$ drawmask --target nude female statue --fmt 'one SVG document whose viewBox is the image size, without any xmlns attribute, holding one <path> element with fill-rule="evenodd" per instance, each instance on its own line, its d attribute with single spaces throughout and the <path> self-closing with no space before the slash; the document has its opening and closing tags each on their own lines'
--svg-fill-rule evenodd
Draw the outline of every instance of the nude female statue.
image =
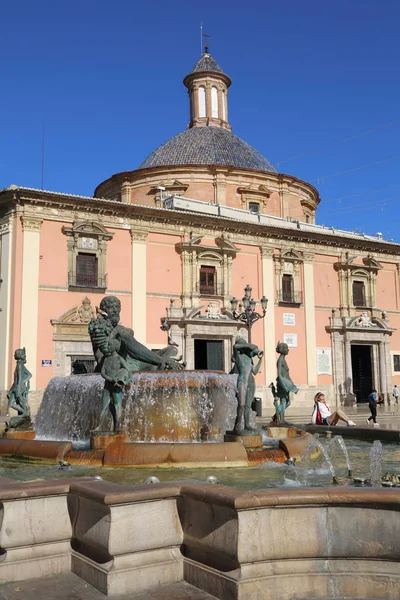
<svg viewBox="0 0 400 600">
<path fill-rule="evenodd" d="M 237 388 L 236 392 L 238 404 L 237 411 L 237 415 L 233 432 L 237 435 L 250 435 L 256 430 L 250 426 L 251 407 L 254 397 L 256 386 L 254 377 L 260 370 L 263 356 L 263 352 L 254 344 L 248 343 L 245 339 L 237 336 L 233 348 L 233 354 L 232 359 L 234 366 L 233 373 L 238 373 Z M 254 367 L 253 358 L 258 356 L 258 362 Z"/>
</svg>

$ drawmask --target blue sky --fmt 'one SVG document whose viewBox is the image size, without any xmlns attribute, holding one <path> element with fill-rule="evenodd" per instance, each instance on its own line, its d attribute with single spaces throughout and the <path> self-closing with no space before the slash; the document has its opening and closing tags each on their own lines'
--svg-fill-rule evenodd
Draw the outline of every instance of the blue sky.
<svg viewBox="0 0 400 600">
<path fill-rule="evenodd" d="M 381 231 L 385 237 L 400 241 L 400 154 L 399 1 L 380 0 L 315 1 L 270 3 L 260 0 L 244 3 L 236 0 L 201 3 L 181 0 L 134 2 L 126 0 L 72 0 L 68 2 L 16 0 L 2 5 L 0 84 L 0 188 L 14 184 L 31 187 L 41 187 L 41 151 L 42 123 L 45 127 L 45 189 L 91 195 L 96 185 L 116 172 L 135 169 L 154 148 L 185 128 L 188 122 L 188 101 L 182 80 L 200 56 L 200 21 L 210 37 L 210 52 L 233 81 L 229 98 L 229 118 L 234 132 L 264 154 L 282 172 L 289 173 L 317 185 L 322 201 L 317 214 L 317 223 L 370 233 Z"/>
</svg>

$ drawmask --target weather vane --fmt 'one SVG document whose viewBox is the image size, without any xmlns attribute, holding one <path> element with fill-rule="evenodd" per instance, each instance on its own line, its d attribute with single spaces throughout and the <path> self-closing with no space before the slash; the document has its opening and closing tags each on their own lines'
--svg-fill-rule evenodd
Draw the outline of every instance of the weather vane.
<svg viewBox="0 0 400 600">
<path fill-rule="evenodd" d="M 207 53 L 208 53 L 209 49 L 208 42 L 208 37 L 209 39 L 210 35 L 204 33 L 203 35 L 202 33 L 204 40 L 204 52 Z"/>
</svg>

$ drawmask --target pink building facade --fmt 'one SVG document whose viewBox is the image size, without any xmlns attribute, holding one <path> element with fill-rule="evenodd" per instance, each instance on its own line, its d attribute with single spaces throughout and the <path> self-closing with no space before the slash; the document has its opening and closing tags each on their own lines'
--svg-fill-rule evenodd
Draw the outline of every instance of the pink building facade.
<svg viewBox="0 0 400 600">
<path fill-rule="evenodd" d="M 278 174 L 268 160 L 231 132 L 228 120 L 228 91 L 231 81 L 206 51 L 184 81 L 189 93 L 190 117 L 188 128 L 155 150 L 136 170 L 117 174 L 100 184 L 91 198 L 12 186 L 0 192 L 0 332 L 0 392 L 5 409 L 6 391 L 12 383 L 14 349 L 25 346 L 32 379 L 32 409 L 36 409 L 49 379 L 70 374 L 73 363 L 84 364 L 89 371 L 94 363 L 86 327 L 103 295 L 117 295 L 122 302 L 121 322 L 134 330 L 137 339 L 153 349 L 165 346 L 168 338 L 160 325 L 167 318 L 170 336 L 189 367 L 230 371 L 234 336 L 247 334 L 242 324 L 234 320 L 231 310 L 231 297 L 242 298 L 246 284 L 252 286 L 252 296 L 258 301 L 264 294 L 269 300 L 265 318 L 254 324 L 251 340 L 266 352 L 263 367 L 256 381 L 265 408 L 273 403 L 269 385 L 276 377 L 276 341 L 288 342 L 291 377 L 301 389 L 294 402 L 311 407 L 315 391 L 324 390 L 333 404 L 364 401 L 373 386 L 387 395 L 400 378 L 400 245 L 380 239 L 315 225 L 319 196 L 314 186 L 289 175 Z"/>
</svg>

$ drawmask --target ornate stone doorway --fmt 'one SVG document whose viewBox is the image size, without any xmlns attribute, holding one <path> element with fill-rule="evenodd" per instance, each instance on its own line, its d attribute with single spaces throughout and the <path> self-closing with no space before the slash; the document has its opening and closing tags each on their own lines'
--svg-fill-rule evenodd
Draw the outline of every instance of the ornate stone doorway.
<svg viewBox="0 0 400 600">
<path fill-rule="evenodd" d="M 334 388 L 337 404 L 350 405 L 356 402 L 365 401 L 371 389 L 367 392 L 367 388 L 375 388 L 386 397 L 392 385 L 391 374 L 390 338 L 395 329 L 390 328 L 387 318 L 374 316 L 370 316 L 372 311 L 364 311 L 360 316 L 352 317 L 338 316 L 334 310 L 327 331 L 331 332 Z"/>
<path fill-rule="evenodd" d="M 373 387 L 372 356 L 372 345 L 351 344 L 352 373 L 353 383 L 353 392 L 356 397 L 357 403 L 366 402 L 368 401 L 368 396 L 371 392 Z"/>
</svg>

